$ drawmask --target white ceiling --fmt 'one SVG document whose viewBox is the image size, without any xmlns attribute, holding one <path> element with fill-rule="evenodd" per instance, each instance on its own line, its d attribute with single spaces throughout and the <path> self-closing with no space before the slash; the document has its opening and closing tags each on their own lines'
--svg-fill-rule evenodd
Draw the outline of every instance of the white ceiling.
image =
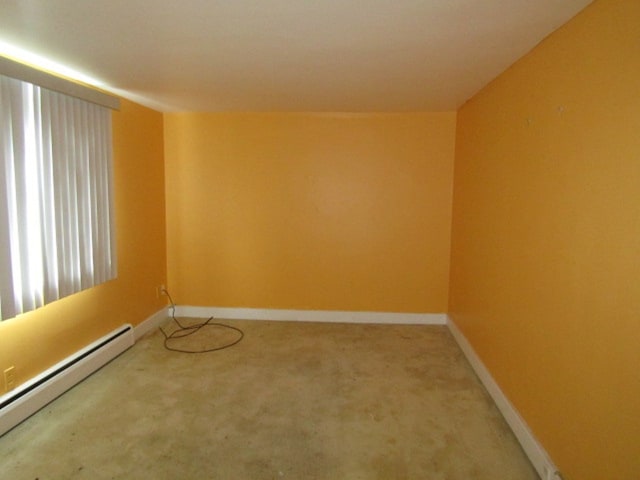
<svg viewBox="0 0 640 480">
<path fill-rule="evenodd" d="M 161 111 L 428 111 L 454 110 L 548 35 L 586 6 L 592 0 L 0 0 L 0 40 L 63 64 L 98 80 L 125 96 Z"/>
</svg>

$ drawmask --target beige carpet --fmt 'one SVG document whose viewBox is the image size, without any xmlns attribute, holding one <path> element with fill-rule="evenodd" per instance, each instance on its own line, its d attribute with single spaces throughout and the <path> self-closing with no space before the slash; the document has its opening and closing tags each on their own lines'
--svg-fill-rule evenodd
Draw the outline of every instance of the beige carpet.
<svg viewBox="0 0 640 480">
<path fill-rule="evenodd" d="M 0 478 L 5 479 L 353 479 L 514 480 L 538 478 L 497 409 L 488 396 L 445 327 L 233 321 L 246 332 L 243 341 L 230 349 L 199 355 L 165 351 L 159 331 L 148 336 L 97 373 L 0 438 Z M 181 340 L 191 346 L 213 346 L 231 336 L 217 328 L 207 327 L 191 338 Z"/>
</svg>

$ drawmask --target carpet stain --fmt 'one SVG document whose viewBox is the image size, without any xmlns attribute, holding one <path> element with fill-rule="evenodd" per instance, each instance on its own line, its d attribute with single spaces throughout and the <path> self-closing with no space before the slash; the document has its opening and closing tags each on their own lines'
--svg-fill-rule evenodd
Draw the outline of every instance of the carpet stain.
<svg viewBox="0 0 640 480">
<path fill-rule="evenodd" d="M 175 479 L 335 479 L 534 480 L 538 477 L 508 427 L 444 326 L 420 326 L 228 321 L 246 332 L 243 341 L 228 350 L 198 355 L 166 351 L 159 331 L 140 340 L 135 346 L 1 438 L 0 477 L 18 480 L 49 479 L 125 479 L 134 478 Z M 202 347 L 225 339 L 220 329 L 210 328 L 194 334 L 196 344 Z"/>
</svg>

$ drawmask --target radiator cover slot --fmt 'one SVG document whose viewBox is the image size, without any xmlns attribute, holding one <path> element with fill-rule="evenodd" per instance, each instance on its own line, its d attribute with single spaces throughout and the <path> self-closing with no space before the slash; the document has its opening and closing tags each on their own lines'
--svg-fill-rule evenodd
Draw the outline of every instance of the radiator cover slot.
<svg viewBox="0 0 640 480">
<path fill-rule="evenodd" d="M 0 436 L 12 428 L 87 377 L 134 344 L 134 338 L 133 327 L 128 323 L 117 329 L 63 360 L 17 388 L 0 397 Z"/>
</svg>

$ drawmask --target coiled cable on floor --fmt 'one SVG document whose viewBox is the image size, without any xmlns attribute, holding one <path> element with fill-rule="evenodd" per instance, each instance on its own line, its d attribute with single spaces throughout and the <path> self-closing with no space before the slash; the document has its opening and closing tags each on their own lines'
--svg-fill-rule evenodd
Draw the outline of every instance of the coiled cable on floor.
<svg viewBox="0 0 640 480">
<path fill-rule="evenodd" d="M 176 307 L 170 294 L 167 289 L 162 289 L 162 293 L 166 294 L 170 301 L 171 317 L 179 328 L 169 334 L 167 334 L 161 326 L 160 329 L 165 338 L 164 345 L 167 350 L 183 353 L 206 353 L 225 349 L 237 344 L 243 339 L 244 335 L 242 330 L 233 326 L 216 322 L 212 322 L 213 316 L 203 322 L 192 325 L 182 325 L 175 316 L 175 311 Z M 239 337 L 233 341 L 220 346 L 198 350 L 188 350 L 177 348 L 170 346 L 171 341 L 183 338 L 192 335 L 196 333 L 205 327 L 211 326 L 216 326 L 235 331 L 239 333 Z"/>
</svg>

